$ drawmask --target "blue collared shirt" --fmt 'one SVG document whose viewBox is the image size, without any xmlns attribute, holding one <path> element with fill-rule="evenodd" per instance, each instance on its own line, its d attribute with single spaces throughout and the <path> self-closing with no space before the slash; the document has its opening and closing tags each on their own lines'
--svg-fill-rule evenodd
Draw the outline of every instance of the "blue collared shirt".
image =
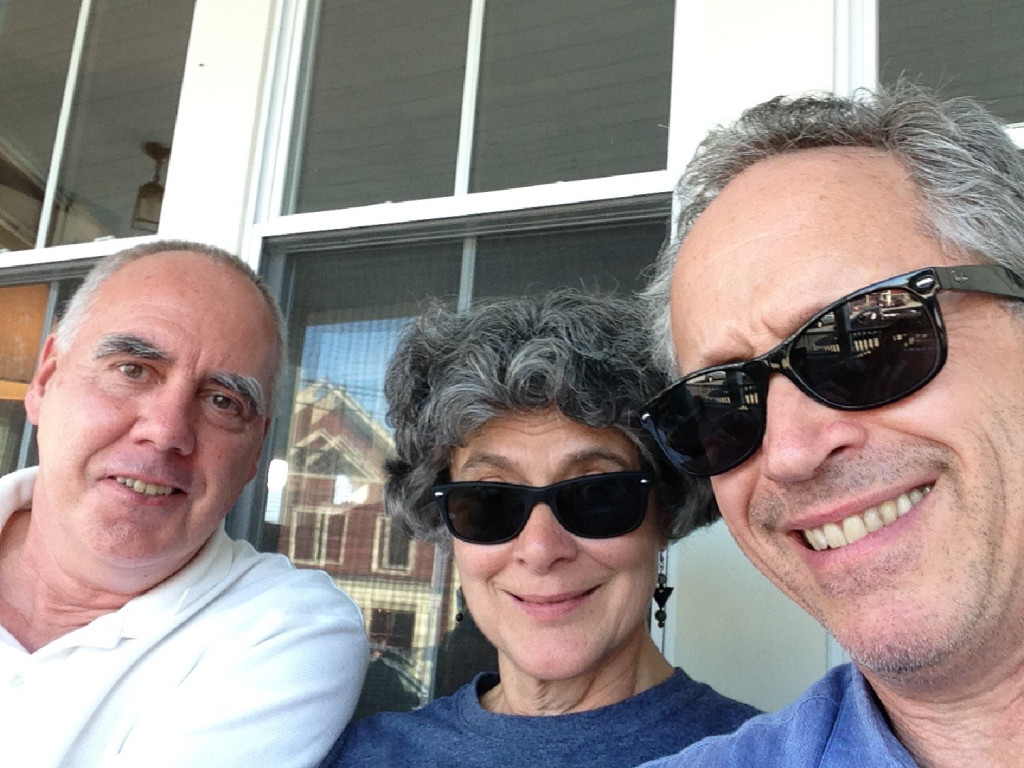
<svg viewBox="0 0 1024 768">
<path fill-rule="evenodd" d="M 794 768 L 915 768 L 916 763 L 893 733 L 863 675 L 849 663 L 832 669 L 797 700 L 782 710 L 751 719 L 733 734 L 707 738 L 673 756 L 646 763 L 644 768 L 764 768 L 771 766 Z"/>
</svg>

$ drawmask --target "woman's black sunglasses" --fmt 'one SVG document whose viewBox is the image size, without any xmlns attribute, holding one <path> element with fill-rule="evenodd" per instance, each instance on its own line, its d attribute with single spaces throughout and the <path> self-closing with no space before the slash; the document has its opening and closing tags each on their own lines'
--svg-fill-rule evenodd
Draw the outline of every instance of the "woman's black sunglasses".
<svg viewBox="0 0 1024 768">
<path fill-rule="evenodd" d="M 434 485 L 434 496 L 440 506 L 445 523 L 454 537 L 474 544 L 498 544 L 512 540 L 522 532 L 534 507 L 541 502 L 547 504 L 560 524 L 572 535 L 587 538 L 610 538 L 626 534 L 638 528 L 644 519 L 651 479 L 647 473 L 633 471 L 582 476 L 543 487 L 537 487 L 488 482 L 459 482 Z"/>
<path fill-rule="evenodd" d="M 674 465 L 695 476 L 711 476 L 735 468 L 757 451 L 764 437 L 768 381 L 772 373 L 781 373 L 812 399 L 840 410 L 865 410 L 883 406 L 912 394 L 933 379 L 941 369 L 947 356 L 947 340 L 936 296 L 941 291 L 977 292 L 1018 299 L 1024 298 L 1024 281 L 1008 269 L 994 265 L 923 268 L 876 283 L 842 298 L 822 310 L 774 349 L 754 359 L 702 369 L 688 375 L 662 392 L 647 405 L 641 421 Z"/>
</svg>

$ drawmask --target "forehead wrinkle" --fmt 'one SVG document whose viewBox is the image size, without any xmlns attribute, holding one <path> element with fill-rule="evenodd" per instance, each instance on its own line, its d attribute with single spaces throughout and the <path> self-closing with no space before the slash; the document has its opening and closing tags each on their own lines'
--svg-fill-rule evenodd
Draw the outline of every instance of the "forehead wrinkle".
<svg viewBox="0 0 1024 768">
<path fill-rule="evenodd" d="M 851 291 L 839 293 L 834 290 L 823 292 L 816 290 L 817 286 L 808 283 L 799 285 L 792 298 L 777 302 L 769 301 L 749 309 L 749 318 L 737 313 L 735 324 L 717 323 L 704 323 L 696 329 L 697 337 L 693 347 L 698 353 L 696 363 L 680 373 L 684 375 L 705 368 L 745 361 L 767 353 L 789 338 L 800 328 Z"/>
<path fill-rule="evenodd" d="M 264 398 L 263 387 L 256 378 L 235 373 L 219 371 L 210 374 L 210 379 L 225 388 L 236 393 L 245 399 L 251 409 L 260 416 L 264 415 L 266 406 Z"/>
<path fill-rule="evenodd" d="M 124 354 L 143 359 L 167 362 L 172 360 L 171 356 L 147 340 L 131 334 L 113 334 L 102 337 L 96 344 L 93 354 L 94 360 Z"/>
</svg>

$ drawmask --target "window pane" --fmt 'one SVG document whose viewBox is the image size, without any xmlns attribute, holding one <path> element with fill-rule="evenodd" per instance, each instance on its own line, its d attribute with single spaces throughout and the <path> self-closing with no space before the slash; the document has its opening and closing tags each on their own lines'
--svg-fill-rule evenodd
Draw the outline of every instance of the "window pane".
<svg viewBox="0 0 1024 768">
<path fill-rule="evenodd" d="M 444 196 L 453 194 L 469 16 L 469 0 L 433 0 L 429 3 L 404 0 L 323 0 L 315 38 L 315 58 L 299 161 L 295 210 L 314 211 L 384 202 Z"/>
<path fill-rule="evenodd" d="M 879 32 L 880 80 L 889 84 L 902 74 L 920 83 L 939 88 L 946 95 L 964 95 L 980 99 L 1008 122 L 1024 122 L 1024 5 L 1018 0 L 976 0 L 966 3 L 961 0 L 879 0 Z"/>
<path fill-rule="evenodd" d="M 627 292 L 640 290 L 646 282 L 642 273 L 653 261 L 666 234 L 665 222 L 659 220 L 654 222 L 631 223 L 566 231 L 533 233 L 503 237 L 480 238 L 477 245 L 477 261 L 475 273 L 474 298 L 535 294 L 560 286 L 571 286 L 592 290 Z"/>
<path fill-rule="evenodd" d="M 299 566 L 324 568 L 362 607 L 374 655 L 359 716 L 381 709 L 408 709 L 428 701 L 434 680 L 439 628 L 454 625 L 455 601 L 448 560 L 436 553 L 433 544 L 412 542 L 382 514 L 383 461 L 392 444 L 382 389 L 385 369 L 407 319 L 420 313 L 428 296 L 456 297 L 461 267 L 462 242 L 450 242 L 328 251 L 291 257 L 290 271 L 289 355 L 297 366 L 288 408 L 290 418 L 277 428 L 274 453 L 285 480 L 270 487 L 262 547 L 284 552 Z"/>
<path fill-rule="evenodd" d="M 33 247 L 35 243 L 79 6 L 79 0 L 8 0 L 0 3 L 0 150 L 0 250 L 19 250 Z"/>
<path fill-rule="evenodd" d="M 195 0 L 101 0 L 93 5 L 54 211 L 54 219 L 48 240 L 50 245 L 90 241 L 101 236 L 125 237 L 156 230 L 152 228 L 133 229 L 132 216 L 140 186 L 152 181 L 163 183 L 157 176 L 157 164 L 143 149 L 147 142 L 170 148 Z"/>
<path fill-rule="evenodd" d="M 662 169 L 666 167 L 674 0 L 593 0 L 565 2 L 546 0 L 520 0 L 486 4 L 480 88 L 472 170 L 472 190 L 478 191 Z"/>
<path fill-rule="evenodd" d="M 0 287 L 0 474 L 5 474 L 17 468 L 26 418 L 23 402 L 32 375 L 42 339 L 49 291 L 49 284 L 32 284 L 18 286 Z"/>
</svg>

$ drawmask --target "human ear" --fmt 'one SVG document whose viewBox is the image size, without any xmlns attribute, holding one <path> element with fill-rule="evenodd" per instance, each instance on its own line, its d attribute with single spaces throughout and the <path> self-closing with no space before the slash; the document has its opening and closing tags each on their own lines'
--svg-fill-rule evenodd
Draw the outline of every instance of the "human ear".
<svg viewBox="0 0 1024 768">
<path fill-rule="evenodd" d="M 38 418 L 44 396 L 48 385 L 57 367 L 59 354 L 55 334 L 50 334 L 44 342 L 37 366 L 25 396 L 24 403 L 29 420 L 34 425 L 38 426 Z"/>
</svg>

